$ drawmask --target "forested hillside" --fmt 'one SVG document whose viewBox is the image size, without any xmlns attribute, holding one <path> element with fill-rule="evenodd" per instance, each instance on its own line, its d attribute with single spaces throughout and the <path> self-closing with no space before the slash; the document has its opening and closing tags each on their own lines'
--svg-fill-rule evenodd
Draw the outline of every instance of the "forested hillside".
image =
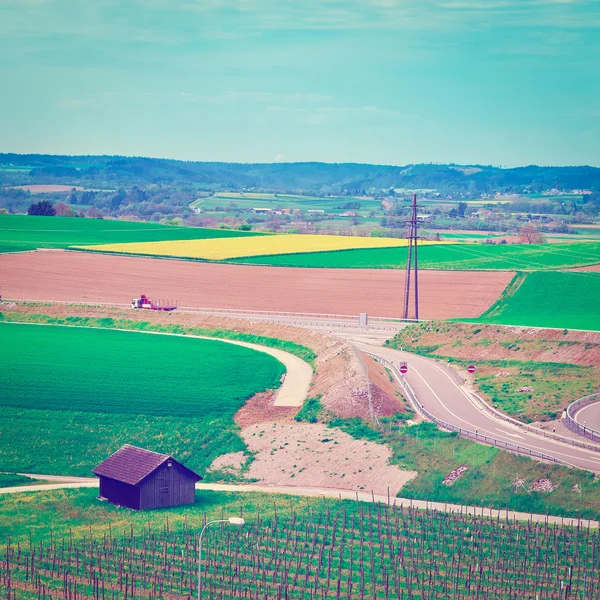
<svg viewBox="0 0 600 600">
<path fill-rule="evenodd" d="M 434 189 L 443 194 L 464 192 L 475 193 L 539 191 L 555 188 L 559 190 L 586 189 L 600 189 L 600 169 L 592 167 L 546 167 L 530 166 L 508 169 L 490 166 L 465 166 L 428 164 L 401 166 L 369 165 L 365 164 L 293 163 L 251 164 L 177 161 L 176 160 L 110 156 L 67 156 L 0 154 L 0 185 L 47 184 L 81 185 L 94 188 L 117 188 L 155 184 L 192 184 L 196 189 L 215 190 L 237 190 L 248 189 L 317 194 L 361 194 L 391 188 Z"/>
</svg>

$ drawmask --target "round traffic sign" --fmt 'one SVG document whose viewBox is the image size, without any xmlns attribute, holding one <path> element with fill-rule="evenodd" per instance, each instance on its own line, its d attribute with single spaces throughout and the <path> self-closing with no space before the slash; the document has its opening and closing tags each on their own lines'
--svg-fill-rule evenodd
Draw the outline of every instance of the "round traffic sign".
<svg viewBox="0 0 600 600">
<path fill-rule="evenodd" d="M 467 369 L 470 374 L 474 373 L 476 371 L 476 367 L 473 365 L 469 365 Z"/>
<path fill-rule="evenodd" d="M 405 364 L 404 364 L 400 366 L 400 371 L 402 374 L 406 374 L 408 371 L 408 366 Z"/>
</svg>

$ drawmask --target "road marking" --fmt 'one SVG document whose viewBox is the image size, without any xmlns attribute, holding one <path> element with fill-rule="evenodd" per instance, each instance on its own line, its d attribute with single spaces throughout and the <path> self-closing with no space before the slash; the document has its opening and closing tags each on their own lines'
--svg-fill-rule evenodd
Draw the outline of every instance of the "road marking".
<svg viewBox="0 0 600 600">
<path fill-rule="evenodd" d="M 597 453 L 583 449 L 579 449 L 581 454 L 577 455 L 552 449 L 545 449 L 535 444 L 535 441 L 529 441 L 524 436 L 524 442 L 518 445 L 525 451 L 529 450 L 549 456 L 558 457 L 568 464 L 574 465 L 566 459 L 581 461 L 593 465 L 593 470 L 600 471 L 600 458 Z M 466 399 L 473 408 L 477 408 L 473 401 L 465 391 L 442 369 L 432 361 L 427 360 L 409 352 L 409 358 L 416 362 L 420 361 L 439 370 Z M 445 405 L 417 369 L 413 361 L 411 370 L 415 372 L 430 390 L 440 403 L 452 416 L 466 424 L 471 428 L 475 428 L 476 426 L 455 414 Z M 479 413 L 490 422 L 517 429 L 517 426 L 509 423 L 505 423 L 492 417 L 486 413 Z M 493 437 L 492 432 L 486 429 L 477 428 L 482 434 L 488 433 L 490 437 Z M 570 447 L 557 441 L 559 447 L 571 448 Z M 385 352 L 380 352 L 380 356 L 387 358 Z M 531 437 L 537 438 L 541 437 L 531 433 Z M 505 443 L 511 443 L 504 440 L 499 440 Z M 503 432 L 509 435 L 514 435 L 507 432 Z M 382 347 L 377 350 L 383 350 Z"/>
<path fill-rule="evenodd" d="M 500 430 L 502 429 L 497 428 L 497 431 L 499 431 L 503 434 L 518 438 L 523 439 L 524 439 L 523 436 L 516 434 L 504 431 Z"/>
</svg>

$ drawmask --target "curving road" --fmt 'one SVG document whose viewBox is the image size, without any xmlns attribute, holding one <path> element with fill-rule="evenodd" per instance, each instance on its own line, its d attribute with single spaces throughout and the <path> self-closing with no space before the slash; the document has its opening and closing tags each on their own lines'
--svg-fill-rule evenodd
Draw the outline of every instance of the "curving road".
<svg viewBox="0 0 600 600">
<path fill-rule="evenodd" d="M 600 399 L 599 401 L 589 405 L 577 411 L 574 417 L 575 421 L 580 424 L 588 427 L 597 431 L 600 431 Z"/>
<path fill-rule="evenodd" d="M 495 418 L 475 403 L 457 379 L 457 375 L 451 370 L 433 360 L 410 353 L 366 343 L 354 342 L 359 349 L 384 358 L 399 366 L 401 362 L 406 362 L 408 366 L 407 380 L 419 400 L 427 410 L 438 418 L 453 425 L 518 446 L 526 450 L 536 451 L 555 458 L 570 465 L 600 473 L 600 453 L 583 448 L 579 448 L 540 436 Z"/>
</svg>

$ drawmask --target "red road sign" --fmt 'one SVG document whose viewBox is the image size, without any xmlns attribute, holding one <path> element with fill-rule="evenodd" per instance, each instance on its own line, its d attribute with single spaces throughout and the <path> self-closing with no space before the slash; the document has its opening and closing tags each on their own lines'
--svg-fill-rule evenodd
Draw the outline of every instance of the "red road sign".
<svg viewBox="0 0 600 600">
<path fill-rule="evenodd" d="M 476 371 L 476 367 L 473 365 L 469 365 L 467 369 L 470 374 L 474 373 Z"/>
<path fill-rule="evenodd" d="M 405 364 L 404 364 L 400 366 L 400 371 L 402 374 L 406 374 L 408 371 L 408 366 Z"/>
</svg>

